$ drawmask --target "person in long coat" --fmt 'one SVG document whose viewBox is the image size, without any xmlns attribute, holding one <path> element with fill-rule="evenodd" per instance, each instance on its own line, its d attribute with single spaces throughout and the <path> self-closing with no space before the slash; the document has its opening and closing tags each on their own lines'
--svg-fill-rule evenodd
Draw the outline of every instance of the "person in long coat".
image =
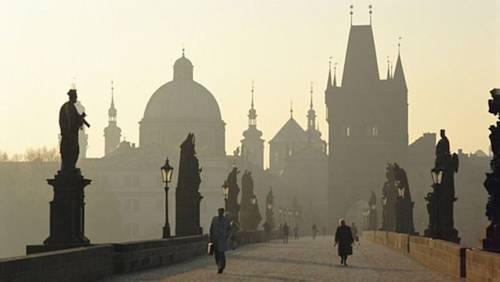
<svg viewBox="0 0 500 282">
<path fill-rule="evenodd" d="M 228 240 L 231 233 L 231 227 L 230 222 L 224 215 L 224 209 L 220 208 L 218 211 L 218 216 L 213 217 L 210 228 L 210 240 L 214 245 L 214 255 L 216 264 L 218 268 L 218 273 L 223 273 L 226 263 L 225 253 L 228 248 Z"/>
<path fill-rule="evenodd" d="M 352 245 L 354 241 L 353 234 L 352 236 L 351 227 L 347 226 L 344 219 L 340 219 L 340 225 L 337 229 L 335 235 L 335 246 L 338 245 L 338 254 L 341 258 L 341 264 L 347 266 L 347 259 L 348 255 L 352 255 Z"/>
</svg>

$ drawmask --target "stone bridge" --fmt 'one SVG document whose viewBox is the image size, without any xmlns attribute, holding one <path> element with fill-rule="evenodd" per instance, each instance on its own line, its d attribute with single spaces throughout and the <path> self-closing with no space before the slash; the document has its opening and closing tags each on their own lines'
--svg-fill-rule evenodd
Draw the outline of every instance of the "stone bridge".
<svg viewBox="0 0 500 282">
<path fill-rule="evenodd" d="M 310 237 L 304 237 L 284 244 L 279 240 L 266 241 L 263 232 L 249 232 L 241 233 L 242 245 L 235 250 L 228 252 L 228 264 L 224 274 L 217 274 L 213 258 L 206 255 L 207 236 L 199 236 L 92 246 L 93 247 L 71 249 L 0 260 L 0 282 L 33 281 L 102 281 L 106 282 L 151 281 L 464 281 L 500 281 L 500 255 L 469 249 L 443 241 L 388 232 L 369 231 L 364 233 L 360 242 L 354 246 L 354 255 L 349 258 L 349 266 L 340 266 L 331 236 L 318 237 L 314 240 Z"/>
</svg>

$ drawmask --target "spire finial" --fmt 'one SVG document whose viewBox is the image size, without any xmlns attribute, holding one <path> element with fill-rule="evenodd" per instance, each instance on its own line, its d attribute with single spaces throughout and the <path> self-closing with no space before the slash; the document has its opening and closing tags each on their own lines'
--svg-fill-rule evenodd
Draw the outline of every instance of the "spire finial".
<svg viewBox="0 0 500 282">
<path fill-rule="evenodd" d="M 350 5 L 350 23 L 352 27 L 353 21 L 353 11 L 354 5 Z"/>
<path fill-rule="evenodd" d="M 331 71 L 332 60 L 332 56 L 330 56 L 329 59 L 329 70 Z"/>
<path fill-rule="evenodd" d="M 372 15 L 373 11 L 372 8 L 373 8 L 371 4 L 368 6 L 369 10 L 369 15 L 370 21 L 370 25 L 372 25 Z"/>
<path fill-rule="evenodd" d="M 337 86 L 336 73 L 336 71 L 338 63 L 336 61 L 334 64 L 334 86 Z"/>
<path fill-rule="evenodd" d="M 254 109 L 254 82 L 252 79 L 251 92 L 251 108 Z"/>
<path fill-rule="evenodd" d="M 185 49 L 183 45 L 182 50 L 182 57 L 185 57 Z"/>
<path fill-rule="evenodd" d="M 111 97 L 112 95 L 111 99 L 112 97 L 111 102 L 112 106 L 114 106 L 114 82 L 115 81 L 111 80 Z"/>
<path fill-rule="evenodd" d="M 400 50 L 402 37 L 400 35 L 398 38 L 398 57 L 400 54 Z"/>
<path fill-rule="evenodd" d="M 290 118 L 293 119 L 293 100 L 291 100 L 290 103 Z"/>
<path fill-rule="evenodd" d="M 311 80 L 310 85 L 310 109 L 313 109 L 313 83 Z"/>
</svg>

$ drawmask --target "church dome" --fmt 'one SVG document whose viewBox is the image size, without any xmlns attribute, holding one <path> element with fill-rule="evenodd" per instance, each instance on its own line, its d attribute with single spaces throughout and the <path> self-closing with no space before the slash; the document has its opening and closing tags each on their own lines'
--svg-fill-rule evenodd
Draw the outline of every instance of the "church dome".
<svg viewBox="0 0 500 282">
<path fill-rule="evenodd" d="M 217 102 L 214 96 L 205 87 L 193 80 L 193 65 L 184 55 L 174 63 L 174 79 L 163 85 L 157 90 L 153 94 L 146 107 L 143 121 L 164 122 L 192 121 L 209 122 L 219 122 L 222 120 L 220 110 Z"/>
</svg>

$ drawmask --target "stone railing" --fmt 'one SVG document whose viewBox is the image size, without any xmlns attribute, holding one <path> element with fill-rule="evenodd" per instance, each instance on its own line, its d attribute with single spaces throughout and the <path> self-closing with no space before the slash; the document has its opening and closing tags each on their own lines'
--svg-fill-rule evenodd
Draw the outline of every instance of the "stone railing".
<svg viewBox="0 0 500 282">
<path fill-rule="evenodd" d="M 16 282 L 21 281 L 72 281 L 79 282 L 94 281 L 113 274 L 113 245 L 103 245 L 91 247 L 71 249 L 11 258 L 0 260 L 0 281 Z"/>
<path fill-rule="evenodd" d="M 145 269 L 169 265 L 207 254 L 208 235 L 199 236 L 175 237 L 167 239 L 97 245 L 89 247 L 55 251 L 5 259 L 0 259 L 0 281 L 17 282 L 73 281 L 78 282 L 94 281 L 111 275 L 131 272 Z M 246 231 L 237 233 L 242 244 L 249 244 L 267 241 L 266 234 L 262 231 Z M 271 238 L 277 238 L 277 233 L 273 232 Z"/>
<path fill-rule="evenodd" d="M 467 281 L 500 281 L 500 254 L 473 249 L 467 249 L 466 252 L 466 275 Z"/>
<path fill-rule="evenodd" d="M 411 236 L 407 234 L 402 234 L 393 232 L 379 231 L 363 231 L 363 238 L 374 242 L 406 253 L 420 263 L 431 269 L 457 277 L 465 277 L 466 273 L 465 258 L 465 253 L 466 249 L 458 244 L 452 243 L 446 241 L 417 236 Z"/>
</svg>

